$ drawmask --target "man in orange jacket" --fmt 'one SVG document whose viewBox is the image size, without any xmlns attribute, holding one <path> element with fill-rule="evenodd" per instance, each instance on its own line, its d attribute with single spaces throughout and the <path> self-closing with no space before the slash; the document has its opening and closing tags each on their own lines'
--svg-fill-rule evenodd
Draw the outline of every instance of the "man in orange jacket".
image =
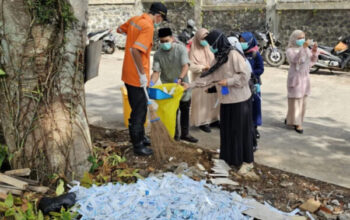
<svg viewBox="0 0 350 220">
<path fill-rule="evenodd" d="M 166 20 L 167 8 L 161 3 L 153 3 L 150 8 L 149 12 L 132 18 L 122 25 L 118 27 L 117 32 L 122 33 L 127 35 L 122 73 L 122 79 L 124 82 L 127 89 L 129 102 L 132 110 L 129 121 L 129 133 L 134 149 L 134 153 L 138 155 L 145 156 L 151 155 L 154 151 L 146 146 L 150 146 L 150 141 L 145 135 L 144 125 L 147 113 L 147 99 L 144 91 L 144 87 L 148 87 L 150 79 L 150 53 L 152 48 L 153 42 L 154 27 L 159 26 L 162 21 Z"/>
</svg>

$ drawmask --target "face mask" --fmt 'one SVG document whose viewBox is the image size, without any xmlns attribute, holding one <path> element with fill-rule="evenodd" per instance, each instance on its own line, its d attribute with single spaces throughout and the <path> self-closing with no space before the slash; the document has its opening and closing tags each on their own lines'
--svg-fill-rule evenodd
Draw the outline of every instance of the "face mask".
<svg viewBox="0 0 350 220">
<path fill-rule="evenodd" d="M 243 50 L 247 50 L 249 46 L 248 47 L 248 42 L 242 42 L 240 43 L 241 45 Z"/>
<path fill-rule="evenodd" d="M 201 46 L 205 47 L 209 45 L 209 43 L 205 40 L 201 40 L 200 43 Z"/>
<path fill-rule="evenodd" d="M 213 46 L 213 45 L 217 45 L 217 42 L 220 38 L 222 34 L 222 32 L 213 43 L 210 47 L 211 52 L 215 54 L 218 52 L 218 48 L 214 49 Z"/>
<path fill-rule="evenodd" d="M 301 46 L 305 43 L 305 39 L 298 39 L 297 41 L 296 39 L 296 44 L 297 46 Z"/>
<path fill-rule="evenodd" d="M 218 52 L 218 49 L 217 48 L 215 49 L 210 46 L 210 49 L 213 54 L 214 52 L 214 54 Z"/>
<path fill-rule="evenodd" d="M 162 49 L 168 51 L 166 50 L 170 50 L 172 46 L 170 42 L 166 42 L 168 43 L 161 43 L 161 47 Z"/>
<path fill-rule="evenodd" d="M 161 25 L 162 22 L 156 23 L 156 20 L 154 23 L 154 27 L 157 28 Z"/>
</svg>

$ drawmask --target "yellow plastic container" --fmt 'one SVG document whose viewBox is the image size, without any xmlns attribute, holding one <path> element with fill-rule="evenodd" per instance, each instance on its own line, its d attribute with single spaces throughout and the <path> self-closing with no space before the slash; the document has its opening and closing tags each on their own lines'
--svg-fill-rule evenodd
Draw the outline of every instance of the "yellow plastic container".
<svg viewBox="0 0 350 220">
<path fill-rule="evenodd" d="M 125 86 L 124 86 L 120 88 L 121 90 L 122 95 L 123 99 L 123 109 L 124 121 L 124 125 L 125 125 L 127 129 L 128 127 L 128 125 L 131 112 L 131 108 L 129 103 L 128 98 L 127 90 Z M 146 128 L 147 124 L 147 119 L 144 125 Z"/>
<path fill-rule="evenodd" d="M 175 87 L 173 95 L 172 93 L 173 98 L 160 100 L 154 100 L 158 105 L 157 114 L 160 118 L 160 119 L 167 129 L 171 137 L 174 137 L 175 133 L 176 123 L 176 115 L 178 107 L 184 91 L 183 87 L 174 83 L 166 83 L 168 84 L 163 84 L 155 86 L 152 88 L 157 88 L 163 90 L 163 92 L 165 87 L 168 92 L 169 92 Z"/>
<path fill-rule="evenodd" d="M 172 93 L 173 98 L 161 100 L 153 100 L 158 104 L 157 114 L 160 118 L 160 119 L 167 129 L 171 137 L 174 137 L 175 133 L 176 123 L 176 115 L 178 107 L 184 91 L 183 87 L 178 85 L 175 83 L 166 83 L 168 84 L 163 84 L 152 87 L 164 90 L 164 87 L 169 92 L 175 87 L 173 95 Z M 131 108 L 128 100 L 128 96 L 126 87 L 120 87 L 123 99 L 124 121 L 125 126 L 128 127 L 129 120 L 131 111 Z M 147 127 L 147 119 L 145 125 Z"/>
</svg>

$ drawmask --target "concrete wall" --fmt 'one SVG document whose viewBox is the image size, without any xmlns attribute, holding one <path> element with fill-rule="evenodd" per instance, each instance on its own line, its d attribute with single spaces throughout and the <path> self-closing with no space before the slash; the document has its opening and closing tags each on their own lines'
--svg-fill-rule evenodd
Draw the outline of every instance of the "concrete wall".
<svg viewBox="0 0 350 220">
<path fill-rule="evenodd" d="M 321 45 L 333 46 L 338 42 L 338 38 L 342 36 L 350 36 L 350 0 L 311 0 L 307 1 L 289 0 L 281 0 L 276 6 L 276 15 L 275 19 L 277 27 L 275 31 L 285 46 L 287 44 L 289 36 L 293 30 L 298 29 L 302 30 L 306 33 L 307 37 L 315 40 Z"/>
<path fill-rule="evenodd" d="M 107 29 L 111 29 L 116 30 L 117 27 L 127 21 L 130 17 L 141 14 L 143 9 L 140 1 L 120 0 L 89 0 L 88 19 L 89 20 L 88 25 L 88 32 L 92 32 Z M 118 34 L 114 33 L 117 37 L 117 47 L 124 47 L 125 41 L 125 36 Z"/>
<path fill-rule="evenodd" d="M 187 2 L 182 1 L 178 2 L 173 2 L 165 1 L 164 3 L 168 9 L 168 13 L 167 17 L 169 21 L 167 22 L 163 22 L 161 26 L 162 27 L 170 27 L 175 35 L 179 34 L 186 27 L 188 18 L 189 19 L 194 19 L 194 6 Z M 148 11 L 152 3 L 151 1 L 143 1 L 142 4 L 145 11 Z M 157 33 L 155 33 L 155 39 L 157 39 Z"/>
<path fill-rule="evenodd" d="M 350 10 L 291 10 L 287 11 L 280 11 L 279 15 L 280 19 L 279 26 L 279 36 L 282 42 L 288 42 L 288 39 L 293 30 L 298 29 L 302 30 L 306 33 L 306 37 L 313 39 L 321 45 L 335 46 L 338 41 L 338 37 L 343 36 L 350 36 Z"/>
<path fill-rule="evenodd" d="M 263 28 L 266 18 L 266 9 L 258 9 L 254 8 L 249 10 L 241 9 L 236 9 L 228 11 L 215 11 L 207 10 L 203 12 L 203 26 L 209 30 L 214 29 L 218 29 L 223 30 L 226 34 L 230 34 L 233 31 L 238 32 L 259 30 Z"/>
<path fill-rule="evenodd" d="M 175 34 L 179 34 L 186 25 L 186 21 L 191 18 L 195 20 L 198 26 L 202 26 L 208 29 L 221 29 L 228 34 L 232 31 L 247 31 L 262 30 L 266 22 L 271 18 L 269 25 L 274 33 L 281 39 L 283 46 L 287 45 L 289 35 L 293 30 L 298 29 L 304 30 L 308 36 L 321 44 L 333 46 L 337 41 L 339 36 L 350 36 L 350 0 L 306 0 L 308 1 L 297 0 L 190 0 L 184 1 L 178 0 L 165 0 L 161 1 L 168 7 L 168 15 L 170 23 L 164 23 L 163 26 L 167 26 L 172 28 Z M 142 9 L 147 12 L 152 2 L 157 0 L 90 0 L 89 4 L 89 30 L 99 30 L 105 28 L 115 28 L 132 16 L 137 15 L 142 13 Z M 124 38 L 118 34 L 118 46 L 124 47 Z"/>
</svg>

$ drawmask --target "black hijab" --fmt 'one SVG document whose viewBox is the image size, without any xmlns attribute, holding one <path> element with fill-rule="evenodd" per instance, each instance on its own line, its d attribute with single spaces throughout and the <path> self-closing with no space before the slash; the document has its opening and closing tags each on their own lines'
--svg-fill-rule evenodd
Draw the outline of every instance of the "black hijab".
<svg viewBox="0 0 350 220">
<path fill-rule="evenodd" d="M 215 53 L 215 57 L 217 62 L 207 71 L 202 73 L 200 77 L 204 77 L 211 74 L 228 61 L 228 55 L 230 51 L 234 49 L 222 31 L 218 30 L 212 30 L 205 38 L 205 39 L 210 45 L 213 49 L 218 49 L 218 53 Z"/>
</svg>

